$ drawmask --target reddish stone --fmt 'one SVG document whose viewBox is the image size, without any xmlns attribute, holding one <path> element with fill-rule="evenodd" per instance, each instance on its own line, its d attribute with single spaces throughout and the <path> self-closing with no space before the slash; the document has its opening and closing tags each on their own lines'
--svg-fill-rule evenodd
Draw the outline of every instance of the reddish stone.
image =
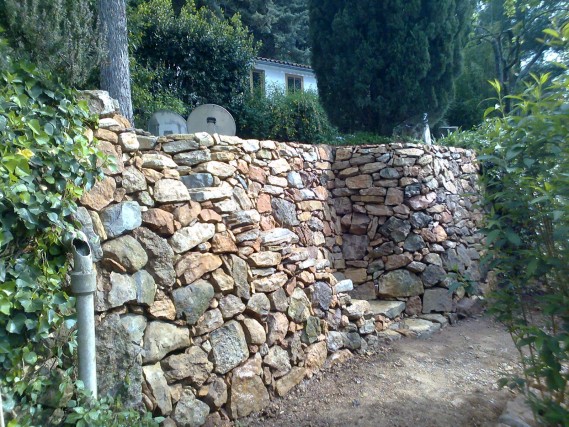
<svg viewBox="0 0 569 427">
<path fill-rule="evenodd" d="M 210 209 L 204 209 L 200 212 L 199 216 L 200 220 L 204 222 L 211 223 L 217 223 L 222 221 L 222 217 L 217 213 L 214 211 Z"/>
<path fill-rule="evenodd" d="M 407 300 L 406 305 L 405 314 L 409 315 L 410 316 L 417 315 L 421 313 L 422 313 L 422 302 L 420 296 L 415 296 L 411 297 Z"/>
<path fill-rule="evenodd" d="M 161 234 L 171 235 L 175 232 L 174 219 L 174 215 L 161 209 L 150 209 L 147 211 L 142 213 L 142 218 L 143 224 L 156 233 Z"/>
<path fill-rule="evenodd" d="M 275 228 L 276 224 L 275 219 L 271 216 L 262 216 L 261 219 L 260 223 L 260 227 L 262 231 L 267 231 Z"/>
<path fill-rule="evenodd" d="M 121 115 L 117 114 L 114 114 L 112 118 L 116 121 L 122 126 L 126 128 L 128 128 L 132 127 L 132 126 L 128 119 Z"/>
<path fill-rule="evenodd" d="M 181 278 L 183 284 L 189 284 L 200 278 L 205 274 L 218 268 L 222 265 L 222 261 L 219 256 L 208 253 L 197 253 L 191 252 L 180 259 L 176 264 L 175 268 L 177 276 Z"/>
<path fill-rule="evenodd" d="M 188 226 L 191 222 L 193 220 L 198 216 L 201 211 L 201 207 L 199 203 L 191 201 L 187 204 L 177 207 L 173 211 L 174 219 L 179 222 L 183 227 Z"/>
<path fill-rule="evenodd" d="M 346 186 L 350 189 L 363 189 L 368 188 L 372 186 L 372 177 L 369 175 L 357 175 L 359 176 L 350 177 L 346 179 Z"/>
<path fill-rule="evenodd" d="M 312 189 L 318 199 L 319 200 L 323 201 L 328 200 L 329 196 L 328 190 L 324 187 L 323 186 L 319 186 Z"/>
<path fill-rule="evenodd" d="M 110 177 L 106 177 L 101 181 L 97 182 L 91 190 L 83 194 L 80 200 L 81 204 L 95 211 L 99 211 L 108 205 L 113 201 L 116 188 L 116 183 L 114 179 Z"/>
<path fill-rule="evenodd" d="M 211 246 L 212 252 L 217 254 L 222 253 L 234 253 L 238 252 L 238 250 L 235 242 L 228 232 L 224 232 L 214 235 L 211 241 Z"/>
<path fill-rule="evenodd" d="M 391 270 L 403 267 L 407 265 L 413 261 L 412 255 L 408 253 L 404 253 L 397 255 L 391 255 L 387 257 L 387 261 L 385 264 L 385 270 Z"/>
<path fill-rule="evenodd" d="M 176 310 L 174 305 L 172 301 L 167 297 L 163 297 L 163 299 L 154 302 L 148 309 L 149 314 L 153 317 L 158 319 L 175 320 L 176 316 Z"/>
<path fill-rule="evenodd" d="M 102 129 L 100 128 L 95 131 L 94 135 L 97 139 L 102 140 L 103 140 L 116 144 L 118 143 L 118 135 L 114 132 L 111 131 L 107 129 Z"/>
<path fill-rule="evenodd" d="M 237 170 L 241 173 L 245 175 L 248 175 L 249 173 L 249 165 L 244 160 L 240 159 L 237 162 Z"/>
<path fill-rule="evenodd" d="M 439 225 L 433 228 L 433 233 L 435 237 L 435 241 L 439 243 L 447 240 L 447 234 L 443 227 Z"/>
<path fill-rule="evenodd" d="M 248 177 L 253 181 L 255 181 L 262 184 L 265 184 L 266 180 L 266 173 L 262 168 L 251 165 L 249 167 Z"/>
<path fill-rule="evenodd" d="M 403 203 L 404 197 L 403 191 L 401 189 L 395 188 L 388 188 L 387 193 L 385 200 L 385 204 L 389 206 L 395 206 L 399 205 Z"/>
<path fill-rule="evenodd" d="M 271 201 L 271 196 L 268 194 L 260 194 L 257 200 L 257 209 L 260 214 L 265 213 L 272 212 Z"/>
</svg>

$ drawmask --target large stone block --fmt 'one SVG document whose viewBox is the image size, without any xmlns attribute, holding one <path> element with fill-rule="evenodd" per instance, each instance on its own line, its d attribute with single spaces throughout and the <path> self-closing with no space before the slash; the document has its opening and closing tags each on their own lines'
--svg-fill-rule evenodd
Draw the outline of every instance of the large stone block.
<svg viewBox="0 0 569 427">
<path fill-rule="evenodd" d="M 189 335 L 189 329 L 186 327 L 179 327 L 172 324 L 160 321 L 148 322 L 144 337 L 144 349 L 143 362 L 148 363 L 153 363 L 160 360 L 169 353 L 178 349 L 190 346 L 191 342 Z"/>
<path fill-rule="evenodd" d="M 343 237 L 342 251 L 344 256 L 344 259 L 349 260 L 362 260 L 366 254 L 369 243 L 369 238 L 365 235 L 359 235 L 345 234 Z"/>
<path fill-rule="evenodd" d="M 394 270 L 380 277 L 378 284 L 377 295 L 380 297 L 408 297 L 422 294 L 424 289 L 421 279 L 416 275 L 406 270 Z"/>
<path fill-rule="evenodd" d="M 249 355 L 248 348 L 244 332 L 240 324 L 235 321 L 229 321 L 223 326 L 217 329 L 210 334 L 210 340 L 212 347 L 212 353 L 214 364 L 214 371 L 220 374 L 225 374 L 245 360 Z"/>
<path fill-rule="evenodd" d="M 449 290 L 442 288 L 435 288 L 431 289 L 427 289 L 423 297 L 423 313 L 438 312 L 448 312 L 452 311 L 452 294 Z"/>
<path fill-rule="evenodd" d="M 141 209 L 138 203 L 133 201 L 125 202 L 109 206 L 100 213 L 100 217 L 105 231 L 109 238 L 117 237 L 140 226 L 142 223 Z"/>
<path fill-rule="evenodd" d="M 191 325 L 195 324 L 203 313 L 206 311 L 209 306 L 210 302 L 214 295 L 214 290 L 212 285 L 204 280 L 200 280 L 181 288 L 175 289 L 172 293 L 173 300 L 175 305 L 178 318 L 185 317 L 186 321 Z"/>
</svg>

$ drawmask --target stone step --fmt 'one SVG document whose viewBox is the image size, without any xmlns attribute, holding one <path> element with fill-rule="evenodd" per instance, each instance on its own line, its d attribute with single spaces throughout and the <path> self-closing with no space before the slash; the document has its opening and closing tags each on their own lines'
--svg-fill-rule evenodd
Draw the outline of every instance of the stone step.
<svg viewBox="0 0 569 427">
<path fill-rule="evenodd" d="M 389 318 L 393 319 L 398 316 L 404 311 L 406 306 L 404 301 L 390 301 L 374 300 L 370 300 L 370 309 L 374 315 L 380 314 Z"/>
<path fill-rule="evenodd" d="M 428 320 L 417 318 L 409 318 L 400 323 L 400 326 L 412 332 L 416 333 L 418 338 L 427 338 L 431 336 L 435 332 L 441 329 L 441 324 L 432 322 Z"/>
</svg>

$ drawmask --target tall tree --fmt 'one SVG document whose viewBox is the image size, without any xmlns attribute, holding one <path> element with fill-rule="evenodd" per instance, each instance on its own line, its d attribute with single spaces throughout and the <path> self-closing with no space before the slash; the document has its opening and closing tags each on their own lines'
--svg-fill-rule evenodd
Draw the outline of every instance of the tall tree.
<svg viewBox="0 0 569 427">
<path fill-rule="evenodd" d="M 131 94 L 130 70 L 129 63 L 128 38 L 126 8 L 125 0 L 100 0 L 99 9 L 99 17 L 102 28 L 102 33 L 105 44 L 107 54 L 101 65 L 100 80 L 101 78 L 101 89 L 109 91 L 110 96 L 118 100 L 119 106 L 122 114 L 132 123 L 134 123 Z"/>
<path fill-rule="evenodd" d="M 207 7 L 219 16 L 229 18 L 238 13 L 242 22 L 254 36 L 255 40 L 262 43 L 259 52 L 260 56 L 306 64 L 310 63 L 310 54 L 308 16 L 308 0 L 198 0 L 196 3 L 198 7 L 203 6 Z M 171 0 L 178 5 L 181 0 Z"/>
<path fill-rule="evenodd" d="M 460 70 L 462 49 L 465 43 L 472 7 L 470 0 L 362 0 L 355 2 L 344 0 L 310 0 L 310 29 L 313 56 L 312 64 L 318 78 L 318 88 L 321 100 L 333 123 L 344 131 L 363 130 L 389 134 L 397 124 L 411 117 L 425 112 L 429 113 L 432 122 L 436 122 L 444 113 L 453 96 L 453 83 Z"/>
<path fill-rule="evenodd" d="M 491 46 L 494 57 L 494 78 L 500 82 L 506 95 L 512 93 L 521 82 L 534 72 L 544 65 L 544 59 L 547 53 L 555 50 L 540 40 L 548 37 L 542 31 L 557 25 L 561 25 L 569 20 L 569 0 L 550 0 L 546 1 L 538 0 L 484 0 L 479 2 L 475 31 L 475 41 L 485 42 Z"/>
<path fill-rule="evenodd" d="M 1 0 L 0 5 L 0 25 L 5 31 L 2 35 L 9 43 L 12 55 L 16 60 L 21 59 L 29 61 L 59 77 L 67 85 L 82 88 L 95 74 L 102 56 L 102 44 L 100 40 L 94 1 L 90 0 Z M 41 31 L 37 28 L 41 23 Z"/>
<path fill-rule="evenodd" d="M 494 79 L 494 58 L 490 44 L 471 41 L 464 51 L 464 64 L 462 73 L 455 82 L 456 90 L 454 99 L 445 115 L 445 120 L 449 125 L 458 126 L 465 130 L 471 129 L 473 127 L 480 124 L 483 120 L 484 111 L 489 107 L 495 104 L 494 98 L 496 94 L 494 90 L 488 81 Z"/>
<path fill-rule="evenodd" d="M 244 94 L 250 90 L 249 73 L 252 60 L 257 52 L 252 38 L 237 17 L 227 20 L 219 18 L 205 8 L 197 10 L 191 0 L 181 9 L 179 16 L 175 15 L 170 0 L 149 0 L 132 9 L 130 17 L 131 41 L 134 63 L 134 90 L 137 101 L 137 117 L 148 118 L 149 108 L 161 107 L 173 108 L 180 113 L 189 113 L 188 109 L 204 103 L 217 103 L 230 108 L 241 100 Z M 152 104 L 151 100 L 159 100 L 159 104 Z"/>
</svg>

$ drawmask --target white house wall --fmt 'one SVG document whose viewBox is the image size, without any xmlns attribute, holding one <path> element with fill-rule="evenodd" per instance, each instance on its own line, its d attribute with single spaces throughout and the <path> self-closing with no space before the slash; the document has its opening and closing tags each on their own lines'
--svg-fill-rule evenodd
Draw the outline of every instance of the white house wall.
<svg viewBox="0 0 569 427">
<path fill-rule="evenodd" d="M 303 77 L 303 85 L 305 91 L 317 91 L 317 82 L 314 73 L 309 70 L 285 66 L 283 65 L 272 65 L 261 63 L 256 63 L 253 69 L 265 71 L 265 86 L 266 90 L 270 90 L 273 87 L 279 87 L 285 90 L 286 74 L 301 76 Z"/>
</svg>

